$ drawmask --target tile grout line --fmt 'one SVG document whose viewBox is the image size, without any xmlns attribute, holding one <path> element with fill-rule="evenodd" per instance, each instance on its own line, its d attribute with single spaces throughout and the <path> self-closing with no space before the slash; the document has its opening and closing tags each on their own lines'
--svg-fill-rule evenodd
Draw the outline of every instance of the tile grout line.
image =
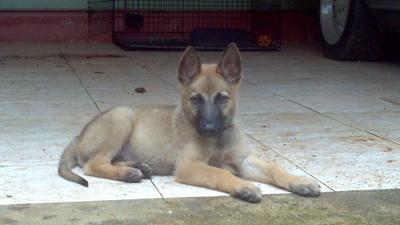
<svg viewBox="0 0 400 225">
<path fill-rule="evenodd" d="M 287 100 L 296 104 L 304 107 L 327 118 L 335 121 L 343 125 L 354 129 L 359 131 L 364 132 L 373 136 L 378 137 L 378 138 L 394 144 L 399 145 L 400 145 L 400 142 L 398 142 L 389 138 L 385 137 L 357 126 L 351 125 L 353 124 L 348 124 L 342 121 L 330 116 L 318 111 L 311 108 L 295 101 L 291 99 L 287 99 Z"/>
<path fill-rule="evenodd" d="M 375 133 L 359 127 L 355 126 L 351 124 L 348 124 L 342 121 L 328 115 L 303 104 L 279 94 L 267 89 L 262 86 L 257 85 L 257 84 L 250 81 L 247 81 L 250 83 L 257 86 L 266 91 L 276 96 L 280 97 L 297 105 L 307 109 L 320 115 L 326 118 L 330 119 L 339 123 L 347 127 L 369 134 L 378 138 L 397 145 L 400 145 L 400 142 L 398 142 L 389 138 L 385 137 Z"/>
<path fill-rule="evenodd" d="M 87 88 L 83 83 L 74 67 L 73 67 L 65 56 L 65 55 L 60 54 L 60 57 L 65 60 L 65 61 L 75 75 L 78 80 L 92 101 L 94 105 L 95 105 L 99 112 L 103 112 L 102 111 L 91 94 L 90 93 Z M 149 179 L 153 186 L 159 194 L 160 195 L 163 200 L 164 198 L 164 196 L 163 195 L 152 179 Z M 151 75 L 159 79 L 164 83 L 168 84 L 168 83 L 159 77 L 154 74 L 146 67 L 144 67 Z M 140 66 L 141 66 L 137 61 L 132 58 L 133 57 L 128 56 L 129 60 L 130 59 Z"/>
<path fill-rule="evenodd" d="M 68 60 L 64 55 L 59 56 L 65 60 L 67 64 L 73 72 L 80 83 L 96 107 L 101 113 L 102 111 L 96 102 L 93 97 L 88 90 L 78 75 L 77 71 L 73 67 Z M 159 194 L 160 195 L 163 200 L 164 198 L 164 197 L 152 179 L 149 179 L 153 186 Z M 128 57 L 136 63 L 138 62 L 134 61 L 131 57 Z M 164 82 L 166 82 L 162 80 L 163 79 L 160 79 Z M 151 74 L 154 76 L 152 73 Z M 147 71 L 147 68 L 146 69 Z"/>
<path fill-rule="evenodd" d="M 335 190 L 315 176 L 310 173 L 304 169 L 302 168 L 293 161 L 290 159 L 286 157 L 280 153 L 275 149 L 265 144 L 261 141 L 254 137 L 249 134 L 246 134 L 249 138 L 255 141 L 260 144 L 269 149 L 294 165 L 302 171 L 312 177 L 319 182 L 325 186 L 332 191 L 335 192 Z"/>
<path fill-rule="evenodd" d="M 128 55 L 126 56 L 137 65 L 146 70 L 151 75 L 156 78 L 160 80 L 165 84 L 170 87 L 172 86 L 167 82 L 155 74 L 144 65 L 141 65 L 137 60 L 132 57 Z M 153 180 L 153 179 L 149 178 L 151 179 L 149 179 L 152 184 L 156 190 L 160 195 L 163 200 L 165 200 L 165 198 L 162 193 Z M 171 87 L 175 90 L 178 91 L 175 87 Z"/>
<path fill-rule="evenodd" d="M 163 200 L 165 199 L 165 198 L 157 186 L 154 182 L 153 179 L 149 178 L 151 179 L 149 179 L 152 184 L 156 190 L 160 195 Z"/>
<path fill-rule="evenodd" d="M 175 87 L 177 86 L 174 86 L 169 83 L 157 75 L 152 71 L 145 65 L 143 63 L 143 65 L 138 61 L 132 57 L 128 55 L 127 57 L 136 64 L 142 68 L 143 68 L 148 72 L 154 77 L 158 79 L 168 86 L 172 88 L 179 93 L 179 90 Z"/>
<path fill-rule="evenodd" d="M 65 55 L 61 54 L 59 56 L 63 59 L 74 74 L 75 76 L 78 80 L 81 85 L 84 89 L 86 93 L 89 97 L 95 106 L 98 110 L 99 112 L 103 112 L 102 111 L 91 94 L 90 93 L 86 86 L 83 83 L 81 79 L 78 74 L 78 73 L 75 69 L 71 64 Z"/>
</svg>

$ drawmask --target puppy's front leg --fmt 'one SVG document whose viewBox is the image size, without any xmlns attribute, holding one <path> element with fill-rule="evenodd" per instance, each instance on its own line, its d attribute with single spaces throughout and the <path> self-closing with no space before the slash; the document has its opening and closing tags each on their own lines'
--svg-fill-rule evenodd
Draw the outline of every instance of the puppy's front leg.
<svg viewBox="0 0 400 225">
<path fill-rule="evenodd" d="M 297 176 L 290 174 L 283 169 L 278 165 L 276 163 L 263 161 L 254 156 L 250 155 L 243 160 L 238 166 L 239 170 L 239 175 L 244 178 L 247 179 L 264 183 L 272 184 L 285 189 L 294 193 L 304 196 L 311 196 L 315 197 L 320 195 L 320 187 L 317 182 L 311 179 L 305 177 Z"/>
<path fill-rule="evenodd" d="M 231 194 L 231 195 L 246 201 L 254 203 L 261 201 L 261 192 L 252 182 L 246 181 L 237 177 L 233 175 L 229 171 L 219 168 L 210 166 L 204 162 L 197 160 L 186 160 L 179 163 L 176 168 L 175 177 L 176 181 L 181 183 L 209 188 L 214 189 Z"/>
</svg>

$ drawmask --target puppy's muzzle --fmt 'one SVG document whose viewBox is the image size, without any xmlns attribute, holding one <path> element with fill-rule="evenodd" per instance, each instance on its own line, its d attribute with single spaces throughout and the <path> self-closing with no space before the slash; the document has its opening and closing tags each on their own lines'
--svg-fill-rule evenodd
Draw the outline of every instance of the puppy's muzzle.
<svg viewBox="0 0 400 225">
<path fill-rule="evenodd" d="M 214 138 L 218 137 L 222 133 L 224 125 L 224 119 L 221 111 L 218 107 L 211 103 L 207 103 L 209 104 L 204 104 L 199 110 L 196 120 L 196 127 L 199 134 L 205 137 L 210 138 Z"/>
</svg>

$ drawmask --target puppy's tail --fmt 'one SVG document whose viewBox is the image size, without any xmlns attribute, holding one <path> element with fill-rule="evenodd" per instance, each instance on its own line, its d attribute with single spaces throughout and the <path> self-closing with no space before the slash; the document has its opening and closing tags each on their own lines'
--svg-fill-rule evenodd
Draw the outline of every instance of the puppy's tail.
<svg viewBox="0 0 400 225">
<path fill-rule="evenodd" d="M 58 174 L 65 179 L 70 181 L 75 182 L 83 186 L 88 187 L 88 183 L 85 179 L 74 173 L 70 170 L 73 168 L 77 165 L 77 159 L 73 152 L 74 148 L 76 148 L 77 142 L 75 138 L 70 145 L 65 149 L 61 157 L 58 170 Z"/>
</svg>

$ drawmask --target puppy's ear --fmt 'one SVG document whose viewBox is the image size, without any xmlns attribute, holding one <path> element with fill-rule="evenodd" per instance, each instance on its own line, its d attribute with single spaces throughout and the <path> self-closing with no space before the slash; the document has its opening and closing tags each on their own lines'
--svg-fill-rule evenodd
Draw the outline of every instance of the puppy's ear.
<svg viewBox="0 0 400 225">
<path fill-rule="evenodd" d="M 181 57 L 179 64 L 178 74 L 178 78 L 181 84 L 187 85 L 190 84 L 193 79 L 201 70 L 201 62 L 199 57 L 194 48 L 190 46 L 188 46 L 185 51 Z"/>
<path fill-rule="evenodd" d="M 223 53 L 219 63 L 217 67 L 217 72 L 223 75 L 224 78 L 229 82 L 235 84 L 239 83 L 242 77 L 242 59 L 238 48 L 235 43 L 230 43 L 227 47 Z"/>
</svg>

